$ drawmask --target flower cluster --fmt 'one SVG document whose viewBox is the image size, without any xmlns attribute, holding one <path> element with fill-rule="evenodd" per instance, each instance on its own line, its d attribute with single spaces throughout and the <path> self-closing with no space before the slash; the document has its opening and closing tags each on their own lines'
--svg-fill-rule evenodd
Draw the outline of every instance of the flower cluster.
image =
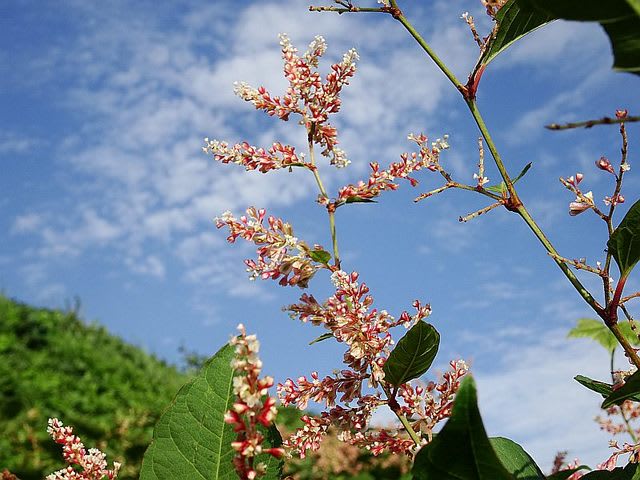
<svg viewBox="0 0 640 480">
<path fill-rule="evenodd" d="M 98 449 L 94 448 L 87 450 L 79 437 L 73 434 L 72 427 L 64 426 L 62 422 L 55 418 L 48 420 L 48 426 L 47 431 L 56 443 L 63 445 L 63 458 L 70 465 L 66 468 L 58 471 L 51 474 L 46 477 L 47 480 L 101 480 L 106 477 L 109 480 L 116 479 L 120 466 L 118 462 L 113 462 L 113 469 L 107 469 L 106 455 Z M 83 471 L 79 471 L 73 466 L 80 467 Z"/>
<path fill-rule="evenodd" d="M 595 204 L 593 198 L 593 193 L 590 191 L 586 193 L 583 193 L 579 186 L 584 177 L 582 173 L 578 173 L 574 176 L 571 176 L 567 178 L 560 178 L 560 182 L 569 190 L 576 194 L 576 198 L 569 206 L 569 213 L 571 216 L 575 216 L 587 210 L 595 208 Z"/>
<path fill-rule="evenodd" d="M 321 247 L 315 246 L 313 250 L 305 243 L 294 236 L 291 225 L 278 218 L 271 216 L 267 218 L 268 227 L 264 225 L 266 214 L 265 210 L 252 207 L 246 210 L 246 214 L 237 219 L 229 212 L 223 213 L 221 217 L 216 218 L 216 224 L 217 228 L 228 227 L 230 234 L 227 238 L 229 243 L 234 243 L 238 237 L 258 245 L 256 260 L 249 259 L 245 261 L 251 279 L 259 278 L 279 280 L 280 285 L 298 286 L 302 288 L 307 287 L 309 280 L 314 276 L 318 269 L 326 266 L 312 259 L 314 252 L 323 251 Z"/>
<path fill-rule="evenodd" d="M 261 454 L 268 454 L 280 459 L 284 454 L 284 449 L 277 447 L 263 448 L 264 436 L 258 429 L 259 425 L 266 427 L 271 426 L 277 414 L 276 400 L 268 395 L 268 389 L 274 385 L 274 379 L 268 376 L 260 378 L 262 363 L 258 357 L 259 343 L 255 335 L 247 335 L 244 327 L 241 323 L 238 327 L 240 334 L 229 341 L 235 348 L 235 356 L 231 364 L 235 371 L 233 382 L 233 391 L 236 398 L 231 410 L 225 414 L 225 422 L 232 425 L 238 435 L 236 441 L 232 442 L 232 447 L 236 452 L 233 463 L 238 476 L 243 480 L 252 480 L 264 475 L 266 471 L 266 464 L 262 462 L 256 464 L 256 457 Z"/>
<path fill-rule="evenodd" d="M 358 274 L 338 270 L 331 275 L 336 291 L 322 305 L 311 295 L 303 294 L 299 303 L 291 305 L 286 309 L 293 318 L 326 328 L 337 341 L 348 345 L 343 358 L 347 368 L 322 378 L 314 371 L 309 378 L 302 376 L 295 381 L 290 378 L 278 385 L 278 394 L 283 405 L 294 405 L 304 410 L 310 401 L 324 403 L 327 409 L 318 417 L 306 417 L 304 426 L 283 443 L 291 451 L 304 456 L 307 449 L 317 450 L 330 425 L 339 430 L 338 438 L 347 443 L 368 449 L 376 455 L 384 451 L 409 454 L 416 444 L 410 439 L 385 430 L 371 430 L 368 425 L 372 412 L 389 401 L 382 399 L 380 393 L 365 394 L 363 390 L 365 380 L 370 388 L 385 387 L 383 366 L 388 356 L 392 340 L 390 329 L 400 325 L 408 327 L 425 318 L 431 313 L 430 307 L 416 300 L 413 305 L 417 311 L 412 315 L 405 311 L 395 320 L 388 312 L 372 308 L 373 299 L 366 284 L 358 284 Z M 426 389 L 414 389 L 406 384 L 399 387 L 400 399 L 407 403 L 401 413 L 420 414 L 416 427 L 430 432 L 434 425 L 450 415 L 453 397 L 459 385 L 459 379 L 469 369 L 463 361 L 452 362 L 452 371 L 445 374 L 441 383 L 430 383 Z M 346 408 L 337 404 L 338 401 L 347 405 L 355 402 L 357 406 Z M 433 391 L 438 391 L 439 397 L 436 402 Z"/>
<path fill-rule="evenodd" d="M 205 138 L 205 146 L 202 148 L 204 153 L 212 154 L 215 160 L 224 163 L 233 163 L 244 166 L 246 170 L 257 170 L 263 173 L 273 170 L 288 167 L 305 165 L 303 155 L 298 156 L 295 151 L 294 147 L 276 142 L 266 151 L 263 149 L 252 146 L 245 142 L 229 147 L 228 142 L 222 142 Z"/>
<path fill-rule="evenodd" d="M 442 171 L 439 161 L 441 151 L 449 148 L 448 135 L 429 144 L 426 136 L 422 134 L 416 135 L 411 134 L 407 138 L 417 143 L 419 147 L 419 152 L 405 153 L 401 154 L 401 161 L 391 163 L 387 169 L 381 170 L 379 164 L 375 162 L 370 163 L 371 173 L 369 179 L 365 182 L 361 181 L 356 184 L 350 184 L 339 189 L 338 196 L 335 202 L 336 206 L 355 201 L 366 201 L 375 198 L 383 191 L 395 190 L 400 186 L 396 183 L 396 179 L 407 179 L 413 187 L 419 182 L 410 175 L 424 168 L 434 171 Z"/>
<path fill-rule="evenodd" d="M 468 372 L 469 368 L 464 360 L 450 361 L 450 369 L 442 375 L 442 379 L 438 382 L 430 382 L 424 387 L 414 387 L 409 384 L 402 385 L 399 389 L 399 394 L 405 403 L 401 408 L 408 417 L 416 419 L 412 426 L 414 430 L 426 433 L 430 439 L 434 426 L 451 415 L 454 397 L 459 387 L 461 378 Z"/>
<path fill-rule="evenodd" d="M 301 57 L 286 34 L 279 35 L 284 67 L 284 74 L 290 85 L 283 96 L 272 96 L 264 87 L 254 88 L 244 83 L 236 83 L 234 92 L 244 100 L 252 103 L 258 109 L 286 121 L 293 114 L 298 114 L 312 141 L 323 147 L 322 154 L 330 159 L 330 163 L 338 167 L 345 167 L 349 162 L 344 151 L 337 147 L 337 130 L 328 123 L 329 115 L 339 112 L 341 105 L 340 95 L 343 88 L 356 71 L 357 52 L 353 49 L 345 53 L 341 61 L 332 65 L 324 83 L 317 71 L 320 57 L 326 52 L 326 43 L 323 37 L 316 36 L 305 53 Z M 214 154 L 217 160 L 242 164 L 248 169 L 262 167 L 261 171 L 265 172 L 269 170 L 301 163 L 293 151 L 293 147 L 286 147 L 276 144 L 267 152 L 242 144 L 236 145 L 230 151 L 227 145 L 215 140 L 209 142 L 207 138 L 205 152 Z M 280 146 L 286 150 L 281 152 Z"/>
</svg>

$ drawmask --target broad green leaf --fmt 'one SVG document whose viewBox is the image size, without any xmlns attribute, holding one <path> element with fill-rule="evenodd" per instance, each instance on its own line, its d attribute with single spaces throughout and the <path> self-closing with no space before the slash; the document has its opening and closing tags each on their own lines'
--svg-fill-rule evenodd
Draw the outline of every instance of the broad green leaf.
<svg viewBox="0 0 640 480">
<path fill-rule="evenodd" d="M 486 65 L 500 53 L 506 49 L 513 43 L 527 34 L 536 29 L 555 19 L 544 12 L 540 12 L 530 7 L 525 0 L 509 0 L 497 13 L 495 19 L 499 27 L 497 33 L 486 50 L 480 63 Z"/>
<path fill-rule="evenodd" d="M 309 343 L 309 345 L 312 345 L 320 342 L 334 337 L 335 336 L 331 333 L 324 333 Z"/>
<path fill-rule="evenodd" d="M 640 199 L 631 207 L 611 236 L 607 244 L 609 252 L 613 255 L 623 277 L 628 276 L 631 271 L 640 259 Z"/>
<path fill-rule="evenodd" d="M 528 3 L 541 13 L 545 13 L 554 18 L 579 21 L 595 21 L 601 24 L 610 40 L 614 57 L 614 69 L 640 74 L 640 2 L 636 0 L 609 0 L 605 2 L 597 0 L 517 0 Z"/>
<path fill-rule="evenodd" d="M 528 453 L 519 445 L 511 440 L 501 437 L 494 437 L 489 439 L 494 450 L 497 456 L 507 471 L 513 475 L 516 480 L 545 480 L 545 476 Z"/>
<path fill-rule="evenodd" d="M 628 464 L 625 468 L 618 467 L 611 471 L 593 471 L 581 477 L 581 480 L 640 480 L 640 471 L 638 468 L 638 464 Z"/>
<path fill-rule="evenodd" d="M 224 414 L 230 407 L 233 401 L 232 385 L 234 373 L 230 365 L 234 352 L 233 346 L 226 345 L 208 360 L 195 378 L 183 386 L 156 425 L 152 442 L 144 455 L 140 480 L 174 480 L 178 479 L 237 480 L 237 476 L 232 465 L 233 451 L 230 444 L 236 437 L 232 427 L 224 422 Z M 282 466 L 281 462 L 270 456 L 266 455 L 259 460 L 268 464 L 268 473 L 264 478 L 275 479 L 279 477 Z M 282 442 L 276 428 L 263 432 L 270 445 L 278 445 Z"/>
<path fill-rule="evenodd" d="M 516 480 L 502 464 L 486 434 L 478 408 L 475 384 L 471 376 L 466 376 L 462 381 L 456 396 L 451 417 L 437 436 L 429 443 L 420 449 L 415 458 L 412 472 L 415 480 Z"/>
<path fill-rule="evenodd" d="M 558 19 L 581 21 L 594 21 L 600 23 L 609 37 L 614 57 L 614 69 L 640 74 L 640 4 L 640 0 L 609 0 L 605 2 L 598 0 L 509 0 L 496 15 L 496 21 L 499 26 L 496 36 L 492 39 L 480 62 L 481 65 L 486 65 L 514 42 L 535 29 L 551 21 Z"/>
<path fill-rule="evenodd" d="M 576 468 L 565 470 L 560 471 L 554 474 L 547 476 L 547 480 L 565 480 L 576 472 L 580 470 L 591 470 L 587 465 L 581 465 Z"/>
<path fill-rule="evenodd" d="M 331 258 L 331 254 L 328 252 L 324 250 L 310 250 L 309 255 L 313 260 L 319 263 L 325 264 L 326 265 L 329 261 Z"/>
<path fill-rule="evenodd" d="M 587 318 L 583 318 L 578 320 L 577 326 L 570 330 L 568 334 L 568 338 L 590 338 L 597 342 L 610 352 L 619 345 L 615 337 L 601 320 Z M 622 333 L 632 345 L 640 345 L 640 340 L 637 334 L 633 331 L 629 322 L 621 322 L 618 324 Z"/>
<path fill-rule="evenodd" d="M 419 377 L 426 372 L 433 362 L 436 356 L 439 347 L 440 335 L 432 325 L 420 320 L 412 327 L 398 343 L 391 353 L 383 368 L 385 375 L 385 380 L 392 385 L 397 386 Z"/>
<path fill-rule="evenodd" d="M 601 407 L 605 409 L 615 404 L 619 404 L 628 399 L 636 400 L 638 395 L 640 395 L 640 369 L 626 379 L 625 384 L 621 387 L 614 391 L 606 398 Z"/>
</svg>

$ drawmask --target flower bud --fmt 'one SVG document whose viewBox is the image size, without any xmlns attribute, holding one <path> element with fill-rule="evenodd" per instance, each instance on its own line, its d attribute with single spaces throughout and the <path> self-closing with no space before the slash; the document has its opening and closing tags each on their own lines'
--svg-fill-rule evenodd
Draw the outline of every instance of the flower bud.
<svg viewBox="0 0 640 480">
<path fill-rule="evenodd" d="M 613 167 L 607 158 L 603 156 L 599 160 L 595 162 L 596 166 L 600 169 L 608 172 L 614 174 L 614 170 Z"/>
</svg>

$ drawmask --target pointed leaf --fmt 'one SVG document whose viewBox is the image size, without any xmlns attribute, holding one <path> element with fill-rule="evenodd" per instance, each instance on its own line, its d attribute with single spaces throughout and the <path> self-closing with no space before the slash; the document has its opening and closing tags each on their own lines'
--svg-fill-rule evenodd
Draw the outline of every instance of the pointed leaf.
<svg viewBox="0 0 640 480">
<path fill-rule="evenodd" d="M 371 199 L 363 198 L 356 196 L 350 196 L 346 198 L 345 203 L 349 204 L 350 203 L 376 203 L 376 201 Z"/>
<path fill-rule="evenodd" d="M 195 378 L 182 387 L 171 404 L 155 426 L 153 440 L 144 456 L 140 480 L 174 480 L 178 479 L 237 480 L 237 476 L 232 465 L 233 451 L 230 443 L 236 439 L 232 426 L 224 422 L 224 414 L 230 408 L 234 397 L 232 392 L 233 370 L 230 365 L 234 352 L 234 348 L 227 344 L 208 360 Z M 262 478 L 278 479 L 282 467 L 282 463 L 268 454 L 259 460 L 268 464 L 268 474 Z M 276 446 L 282 442 L 276 428 L 263 432 L 269 444 Z"/>
<path fill-rule="evenodd" d="M 503 181 L 499 184 L 487 187 L 485 189 L 499 194 L 506 193 L 507 189 L 506 190 L 506 185 Z M 532 161 L 526 165 L 516 178 L 512 179 L 513 184 L 517 183 L 528 171 L 532 165 Z"/>
<path fill-rule="evenodd" d="M 324 250 L 310 250 L 309 252 L 309 256 L 315 261 L 326 265 L 329 262 L 331 258 L 331 254 L 328 252 Z"/>
<path fill-rule="evenodd" d="M 640 259 L 640 199 L 631 207 L 611 236 L 607 244 L 608 250 L 614 258 L 620 270 L 622 276 L 626 278 Z"/>
<path fill-rule="evenodd" d="M 505 50 L 512 44 L 527 34 L 536 29 L 553 20 L 554 18 L 529 6 L 525 0 L 509 0 L 497 13 L 495 19 L 499 27 L 496 36 L 492 39 L 481 60 L 482 64 L 486 65 L 500 53 Z"/>
<path fill-rule="evenodd" d="M 309 341 L 309 345 L 312 345 L 320 342 L 334 337 L 335 336 L 331 333 L 326 333 L 324 334 L 323 334 L 318 337 L 310 342 Z"/>
<path fill-rule="evenodd" d="M 426 372 L 433 362 L 436 356 L 439 347 L 440 335 L 432 325 L 420 320 L 412 327 L 398 343 L 391 353 L 383 368 L 385 375 L 385 380 L 392 385 L 397 386 L 419 377 Z"/>
<path fill-rule="evenodd" d="M 489 439 L 496 454 L 499 459 L 508 472 L 512 474 L 515 479 L 520 480 L 545 480 L 545 476 L 528 453 L 519 445 L 511 440 L 501 437 L 494 437 Z"/>
<path fill-rule="evenodd" d="M 440 432 L 431 442 L 420 449 L 415 458 L 412 472 L 415 480 L 516 480 L 514 476 L 510 474 L 500 461 L 487 436 L 478 410 L 476 388 L 472 377 L 468 376 L 462 380 L 456 396 L 451 417 Z"/>
<path fill-rule="evenodd" d="M 640 369 L 627 378 L 624 385 L 611 393 L 605 400 L 602 405 L 601 408 L 605 409 L 615 404 L 621 404 L 623 401 L 628 399 L 637 400 L 637 396 L 640 395 Z"/>
<path fill-rule="evenodd" d="M 609 37 L 614 55 L 614 69 L 640 74 L 640 18 L 640 5 L 638 0 L 611 0 L 604 2 L 597 0 L 517 0 L 529 4 L 540 13 L 546 13 L 553 18 L 578 21 L 597 21 L 602 26 Z"/>
<path fill-rule="evenodd" d="M 582 385 L 591 390 L 602 395 L 605 398 L 611 394 L 612 390 L 612 385 L 604 382 L 598 381 L 582 375 L 577 375 L 574 379 Z"/>
</svg>

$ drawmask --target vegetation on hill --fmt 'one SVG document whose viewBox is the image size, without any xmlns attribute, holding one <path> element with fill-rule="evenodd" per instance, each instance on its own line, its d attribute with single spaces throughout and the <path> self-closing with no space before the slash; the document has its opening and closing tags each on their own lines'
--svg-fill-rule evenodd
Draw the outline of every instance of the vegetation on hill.
<svg viewBox="0 0 640 480">
<path fill-rule="evenodd" d="M 42 479 L 47 474 L 64 467 L 60 449 L 46 434 L 48 417 L 59 417 L 66 425 L 72 425 L 88 447 L 97 447 L 106 452 L 109 459 L 122 461 L 123 465 L 119 479 L 137 479 L 142 456 L 152 437 L 153 426 L 161 413 L 187 378 L 187 374 L 108 333 L 102 326 L 84 324 L 75 313 L 29 307 L 0 295 L 0 433 L 0 471 L 6 468 L 23 480 Z"/>
</svg>

